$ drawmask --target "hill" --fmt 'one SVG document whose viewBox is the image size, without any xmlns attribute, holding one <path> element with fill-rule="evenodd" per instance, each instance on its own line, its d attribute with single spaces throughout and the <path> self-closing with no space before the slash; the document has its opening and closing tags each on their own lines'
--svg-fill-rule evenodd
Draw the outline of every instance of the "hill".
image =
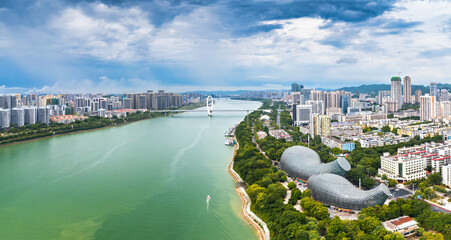
<svg viewBox="0 0 451 240">
<path fill-rule="evenodd" d="M 360 86 L 354 87 L 344 87 L 336 90 L 341 90 L 348 91 L 353 93 L 355 92 L 360 93 L 373 94 L 377 94 L 378 91 L 389 91 L 391 87 L 389 84 L 373 84 L 365 85 L 365 84 Z M 412 93 L 413 95 L 416 90 L 421 90 L 423 94 L 425 93 L 429 93 L 429 86 L 419 85 L 412 85 Z M 443 84 L 439 83 L 437 87 L 439 89 L 446 89 L 451 92 L 451 84 Z"/>
</svg>

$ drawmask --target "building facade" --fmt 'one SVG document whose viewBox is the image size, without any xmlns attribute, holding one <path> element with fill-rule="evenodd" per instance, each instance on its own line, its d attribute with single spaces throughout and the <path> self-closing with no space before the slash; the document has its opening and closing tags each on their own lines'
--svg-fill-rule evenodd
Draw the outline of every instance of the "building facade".
<svg viewBox="0 0 451 240">
<path fill-rule="evenodd" d="M 403 102 L 401 84 L 401 78 L 399 77 L 392 77 L 391 80 L 391 96 L 396 105 L 395 107 L 395 111 L 398 111 L 402 106 Z"/>
<path fill-rule="evenodd" d="M 411 103 L 411 78 L 409 76 L 405 76 L 404 78 L 403 85 L 404 103 Z"/>
<path fill-rule="evenodd" d="M 377 171 L 381 175 L 385 175 L 389 178 L 399 181 L 403 182 L 422 178 L 426 177 L 426 171 L 424 170 L 426 166 L 425 160 L 421 157 L 415 154 L 410 154 L 391 156 L 387 153 L 381 156 L 381 168 Z"/>
</svg>

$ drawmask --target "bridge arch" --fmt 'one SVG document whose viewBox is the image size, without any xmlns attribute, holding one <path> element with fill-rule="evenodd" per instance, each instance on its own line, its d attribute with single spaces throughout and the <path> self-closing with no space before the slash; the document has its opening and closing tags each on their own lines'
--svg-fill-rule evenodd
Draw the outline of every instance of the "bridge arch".
<svg viewBox="0 0 451 240">
<path fill-rule="evenodd" d="M 212 114 L 214 103 L 213 97 L 210 94 L 206 99 L 206 104 L 207 112 L 208 116 L 212 116 Z"/>
</svg>

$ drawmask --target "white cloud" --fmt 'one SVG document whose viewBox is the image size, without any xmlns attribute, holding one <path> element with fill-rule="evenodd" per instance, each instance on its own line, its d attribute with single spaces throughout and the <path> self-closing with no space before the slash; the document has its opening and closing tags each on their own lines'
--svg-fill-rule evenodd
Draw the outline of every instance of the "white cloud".
<svg viewBox="0 0 451 240">
<path fill-rule="evenodd" d="M 47 29 L 57 35 L 56 37 L 59 41 L 61 50 L 73 55 L 85 55 L 97 58 L 102 60 L 121 61 L 137 61 L 147 57 L 147 53 L 145 43 L 151 38 L 154 28 L 149 22 L 147 18 L 147 14 L 138 8 L 127 8 L 111 7 L 101 3 L 88 4 L 87 10 L 80 6 L 66 9 L 56 16 L 52 18 Z"/>
<path fill-rule="evenodd" d="M 173 84 L 164 79 L 156 79 L 152 76 L 144 76 L 154 67 L 164 66 L 176 73 L 184 73 L 179 78 L 186 79 L 186 89 L 193 85 L 214 86 L 225 86 L 246 81 L 250 85 L 261 83 L 270 86 L 297 80 L 305 83 L 309 87 L 320 87 L 327 83 L 329 88 L 366 83 L 388 83 L 391 76 L 399 72 L 411 76 L 414 84 L 426 84 L 433 80 L 440 82 L 450 81 L 451 56 L 446 54 L 426 55 L 428 51 L 440 51 L 451 46 L 449 28 L 451 1 L 400 1 L 394 9 L 364 22 L 333 22 L 317 17 L 306 17 L 295 19 L 259 22 L 260 25 L 281 24 L 282 28 L 247 36 L 236 36 L 233 29 L 221 16 L 221 9 L 217 6 L 201 7 L 177 16 L 160 26 L 151 25 L 149 13 L 143 8 L 110 6 L 101 3 L 79 4 L 64 9 L 50 16 L 45 26 L 32 28 L 0 25 L 0 50 L 12 49 L 9 53 L 26 71 L 43 74 L 57 82 L 48 88 L 76 89 L 82 91 L 77 86 L 86 85 L 85 89 L 123 89 L 159 87 L 166 88 Z M 137 63 L 145 63 L 137 71 L 137 78 L 124 75 L 124 79 L 112 80 L 108 78 L 108 68 L 105 72 L 98 70 L 100 79 L 63 81 L 59 79 L 76 79 L 77 65 L 67 59 L 84 59 L 132 66 Z M 423 22 L 409 29 L 403 28 L 402 24 L 414 21 Z M 399 27 L 389 25 L 399 23 Z"/>
</svg>

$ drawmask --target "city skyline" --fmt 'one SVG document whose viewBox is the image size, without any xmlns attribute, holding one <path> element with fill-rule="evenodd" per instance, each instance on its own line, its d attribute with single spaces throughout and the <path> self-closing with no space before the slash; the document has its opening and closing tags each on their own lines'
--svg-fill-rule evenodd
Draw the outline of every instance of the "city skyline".
<svg viewBox="0 0 451 240">
<path fill-rule="evenodd" d="M 88 89 L 93 92 L 132 92 L 141 89 L 165 89 L 176 92 L 195 90 L 238 90 L 285 89 L 289 83 L 296 81 L 312 88 L 327 86 L 331 88 L 386 82 L 387 77 L 396 76 L 398 72 L 412 77 L 415 84 L 429 85 L 431 81 L 449 83 L 449 53 L 451 48 L 449 38 L 451 23 L 447 11 L 451 6 L 450 2 L 392 1 L 373 2 L 365 1 L 340 3 L 333 1 L 316 2 L 296 1 L 257 1 L 244 4 L 234 1 L 199 2 L 187 1 L 153 1 L 145 3 L 141 1 L 60 1 L 56 4 L 52 1 L 1 1 L 0 10 L 0 91 L 13 90 L 21 91 L 36 90 L 43 92 L 62 91 L 84 92 Z"/>
</svg>

